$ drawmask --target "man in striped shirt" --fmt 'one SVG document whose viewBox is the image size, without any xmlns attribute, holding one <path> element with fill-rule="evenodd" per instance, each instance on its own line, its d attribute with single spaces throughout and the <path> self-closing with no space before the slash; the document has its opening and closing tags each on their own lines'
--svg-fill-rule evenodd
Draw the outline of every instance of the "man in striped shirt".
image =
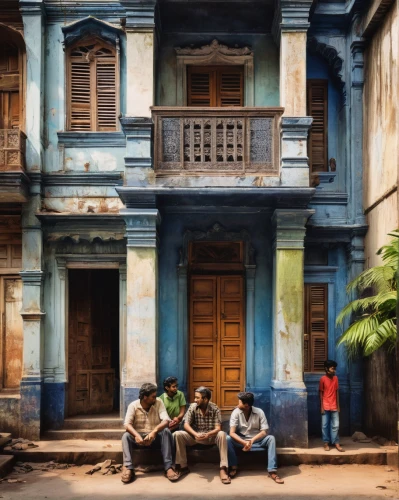
<svg viewBox="0 0 399 500">
<path fill-rule="evenodd" d="M 135 478 L 134 469 L 132 459 L 132 452 L 134 448 L 150 447 L 160 449 L 163 457 L 165 476 L 171 481 L 176 481 L 180 476 L 174 471 L 173 454 L 173 438 L 171 433 L 168 428 L 170 420 L 162 401 L 156 397 L 157 390 L 157 386 L 151 383 L 144 383 L 140 389 L 139 394 L 139 399 L 131 403 L 128 407 L 124 424 L 126 431 L 122 437 L 123 459 L 124 465 L 121 479 L 123 483 L 131 483 Z"/>
</svg>

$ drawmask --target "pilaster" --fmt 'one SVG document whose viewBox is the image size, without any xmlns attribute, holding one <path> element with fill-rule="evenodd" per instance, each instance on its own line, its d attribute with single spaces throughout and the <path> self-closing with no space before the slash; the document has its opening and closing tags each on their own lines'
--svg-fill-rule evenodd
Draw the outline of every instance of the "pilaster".
<svg viewBox="0 0 399 500">
<path fill-rule="evenodd" d="M 34 214 L 40 209 L 41 199 L 40 194 L 31 196 L 28 202 L 23 206 L 22 213 L 22 269 L 20 273 L 23 284 L 23 303 L 21 313 L 23 320 L 24 345 L 23 350 L 23 369 L 21 383 L 21 404 L 20 408 L 21 420 L 21 431 L 24 437 L 31 439 L 39 439 L 40 435 L 41 419 L 42 377 L 44 343 L 43 338 L 43 318 L 45 314 L 42 309 L 43 284 L 44 274 L 42 268 L 42 232 L 40 223 Z"/>
<path fill-rule="evenodd" d="M 127 70 L 126 115 L 133 117 L 151 117 L 150 107 L 154 104 L 154 49 L 155 39 L 154 35 L 155 21 L 155 10 L 156 0 L 121 0 L 122 5 L 126 8 L 126 50 Z"/>
<path fill-rule="evenodd" d="M 119 211 L 126 224 L 127 250 L 126 291 L 126 338 L 124 342 L 125 350 L 125 378 L 122 389 L 123 390 L 124 412 L 132 400 L 137 399 L 139 389 L 144 382 L 157 382 L 157 358 L 158 322 L 158 274 L 157 227 L 160 222 L 160 217 L 157 209 L 127 209 Z"/>
<path fill-rule="evenodd" d="M 307 393 L 303 378 L 303 305 L 304 283 L 304 239 L 306 230 L 305 225 L 314 210 L 299 210 L 279 209 L 274 212 L 272 219 L 275 233 L 274 246 L 273 291 L 274 312 L 273 337 L 273 377 L 271 387 L 271 414 L 272 430 L 281 446 L 289 446 L 308 447 L 308 426 Z"/>
<path fill-rule="evenodd" d="M 26 144 L 26 167 L 28 172 L 33 171 L 40 171 L 42 168 L 42 145 L 43 123 L 44 69 L 44 17 L 45 13 L 43 0 L 20 0 L 20 10 L 22 15 L 24 27 L 24 39 L 26 47 L 26 88 L 27 90 L 25 102 L 26 126 L 27 143 Z"/>
<path fill-rule="evenodd" d="M 307 152 L 307 137 L 312 121 L 312 117 L 283 117 L 281 121 L 281 186 L 300 186 L 309 187 L 309 168 Z"/>
</svg>

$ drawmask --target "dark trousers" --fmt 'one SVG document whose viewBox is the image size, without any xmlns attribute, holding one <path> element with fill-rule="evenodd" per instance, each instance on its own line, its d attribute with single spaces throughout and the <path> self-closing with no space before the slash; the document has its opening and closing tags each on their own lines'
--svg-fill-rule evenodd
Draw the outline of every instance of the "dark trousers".
<svg viewBox="0 0 399 500">
<path fill-rule="evenodd" d="M 122 437 L 123 461 L 124 466 L 128 469 L 134 470 L 132 459 L 132 451 L 135 449 L 160 449 L 162 454 L 165 472 L 174 465 L 173 457 L 174 453 L 174 442 L 173 437 L 169 429 L 165 429 L 158 433 L 155 439 L 150 446 L 141 446 L 137 444 L 134 437 L 129 432 L 125 432 Z"/>
</svg>

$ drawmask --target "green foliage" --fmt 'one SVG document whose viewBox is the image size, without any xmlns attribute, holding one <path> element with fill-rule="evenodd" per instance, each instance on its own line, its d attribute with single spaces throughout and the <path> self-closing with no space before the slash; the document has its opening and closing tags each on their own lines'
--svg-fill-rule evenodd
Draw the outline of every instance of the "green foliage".
<svg viewBox="0 0 399 500">
<path fill-rule="evenodd" d="M 390 350 L 394 348 L 397 334 L 396 323 L 399 250 L 399 229 L 388 234 L 393 237 L 389 244 L 385 245 L 378 250 L 377 255 L 381 255 L 383 264 L 366 270 L 349 283 L 347 287 L 348 294 L 366 295 L 361 298 L 352 301 L 345 306 L 339 314 L 336 321 L 337 326 L 342 325 L 346 318 L 353 321 L 338 340 L 338 345 L 345 344 L 350 357 L 361 355 L 368 356 L 384 345 Z M 365 292 L 370 292 L 374 294 L 367 296 Z"/>
</svg>

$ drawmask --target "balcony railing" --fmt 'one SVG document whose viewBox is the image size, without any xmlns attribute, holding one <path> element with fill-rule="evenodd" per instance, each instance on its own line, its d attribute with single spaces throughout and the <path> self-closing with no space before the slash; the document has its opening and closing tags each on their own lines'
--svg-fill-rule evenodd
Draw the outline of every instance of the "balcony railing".
<svg viewBox="0 0 399 500">
<path fill-rule="evenodd" d="M 222 108 L 179 108 L 153 107 L 152 111 L 155 128 L 155 156 L 154 168 L 158 175 L 195 175 L 200 173 L 204 175 L 239 175 L 248 174 L 279 175 L 279 122 L 283 108 L 242 108 L 238 107 Z"/>
<path fill-rule="evenodd" d="M 18 129 L 0 129 L 0 171 L 6 171 L 25 170 L 25 155 L 26 135 Z"/>
</svg>

